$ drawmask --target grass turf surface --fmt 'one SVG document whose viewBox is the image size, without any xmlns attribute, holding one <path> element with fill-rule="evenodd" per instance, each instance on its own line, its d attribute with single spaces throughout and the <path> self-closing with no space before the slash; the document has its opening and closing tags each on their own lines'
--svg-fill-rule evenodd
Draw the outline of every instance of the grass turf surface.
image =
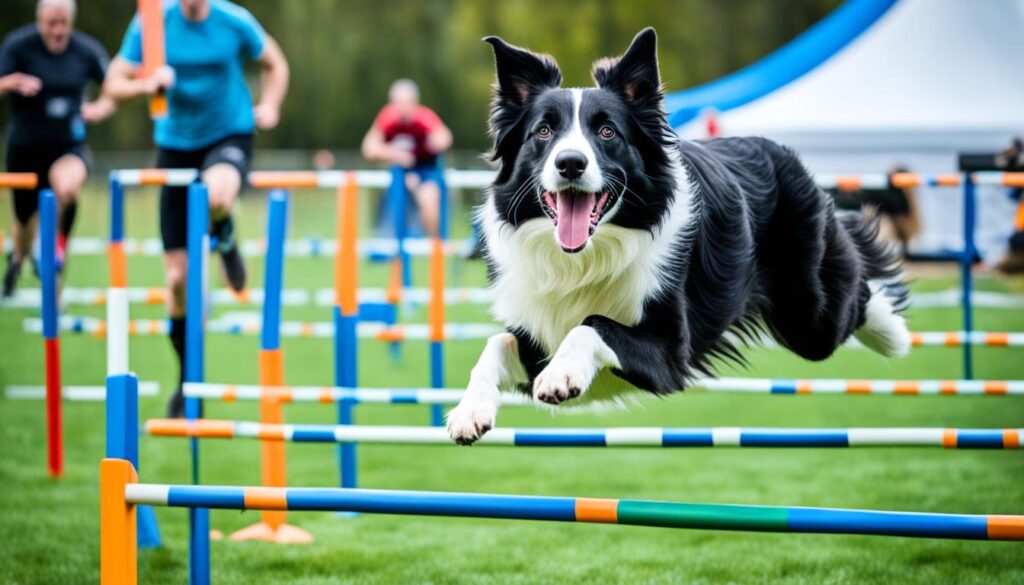
<svg viewBox="0 0 1024 585">
<path fill-rule="evenodd" d="M 346 520 L 329 513 L 290 514 L 289 519 L 317 536 L 314 545 L 290 546 L 222 541 L 211 544 L 214 583 L 713 583 L 988 583 L 1024 581 L 1024 547 L 1019 543 L 948 541 L 855 536 L 775 535 L 510 521 L 366 515 Z M 960 513 L 1024 513 L 1024 460 L 1020 451 L 948 451 L 922 448 L 859 450 L 615 450 L 362 446 L 359 450 L 361 487 L 643 499 L 698 502 L 841 507 Z M 98 581 L 98 464 L 104 449 L 103 408 L 99 403 L 71 403 L 64 406 L 66 475 L 59 482 L 46 478 L 43 403 L 4 400 L 0 409 L 0 481 L 1 547 L 0 583 L 88 583 Z M 497 423 L 504 426 L 897 426 L 1024 427 L 1024 398 L 710 395 L 693 391 L 625 412 L 561 415 L 527 409 L 504 409 Z M 962 373 L 959 350 L 923 347 L 903 361 L 886 360 L 863 350 L 843 349 L 830 361 L 813 365 L 778 350 L 750 350 L 750 369 L 726 367 L 722 373 L 767 377 L 956 378 Z M 38 312 L 0 309 L 0 385 L 43 383 L 43 352 L 40 337 L 22 332 L 21 320 Z M 142 583 L 184 583 L 187 579 L 187 515 L 183 509 L 157 509 L 164 547 L 139 552 L 139 575 Z M 427 343 L 406 342 L 401 360 L 394 363 L 383 345 L 368 341 L 360 347 L 360 384 L 368 386 L 421 386 L 428 382 Z M 202 443 L 202 479 L 207 484 L 255 485 L 259 479 L 259 448 L 251 441 L 209 441 Z M 176 373 L 169 344 L 164 337 L 136 337 L 131 340 L 131 366 L 141 379 L 161 382 L 162 397 L 141 399 L 141 420 L 161 416 Z M 258 337 L 208 337 L 207 380 L 256 384 Z M 284 339 L 286 381 L 298 385 L 328 385 L 334 376 L 329 339 Z M 141 439 L 141 477 L 148 483 L 188 483 L 188 446 L 183 439 Z M 334 445 L 287 445 L 290 486 L 330 486 L 338 484 Z M 89 337 L 64 334 L 61 341 L 65 384 L 102 384 L 105 368 L 103 343 Z M 290 237 L 333 234 L 333 196 L 302 193 L 294 197 Z M 976 376 L 988 378 L 1024 378 L 1024 349 L 976 349 Z M 286 264 L 285 286 L 312 289 L 331 286 L 330 259 L 289 259 Z M 156 234 L 156 199 L 151 189 L 128 195 L 127 235 L 148 238 Z M 427 406 L 360 406 L 356 418 L 364 424 L 426 424 Z M 467 341 L 446 344 L 447 385 L 462 386 L 483 342 Z M 90 189 L 80 205 L 77 235 L 103 235 L 107 226 L 104 194 Z M 106 286 L 106 260 L 101 257 L 72 258 L 68 286 Z M 242 201 L 238 227 L 242 238 L 260 237 L 266 221 L 263 198 L 255 193 Z M 910 311 L 913 330 L 958 329 L 961 317 L 957 308 Z M 977 329 L 1024 330 L 1021 311 L 978 310 Z M 162 281 L 161 262 L 154 258 L 130 258 L 129 283 L 155 286 Z M 334 408 L 313 404 L 287 405 L 284 416 L 290 422 L 331 423 Z M 257 512 L 212 511 L 212 526 L 227 533 L 257 521 Z M 257 420 L 257 405 L 207 403 L 210 418 Z M 455 261 L 449 268 L 449 285 L 484 283 L 484 267 Z M 284 307 L 284 319 L 329 320 L 327 307 Z M 450 321 L 487 320 L 486 307 L 462 306 L 447 309 Z M 387 268 L 366 264 L 360 273 L 362 286 L 383 285 Z M 948 279 L 918 280 L 914 290 L 944 289 L 956 283 Z M 160 307 L 132 306 L 132 318 L 160 318 Z M 253 286 L 262 286 L 262 259 L 250 260 Z M 67 314 L 103 316 L 103 308 L 75 306 Z M 994 290 L 1021 289 L 1020 284 L 983 281 L 980 286 Z M 0 194 L 0 225 L 9 225 L 9 202 Z M 405 316 L 408 321 L 425 321 L 421 308 Z M 38 286 L 26 269 L 20 286 Z M 426 276 L 422 262 L 414 270 L 418 281 Z"/>
</svg>

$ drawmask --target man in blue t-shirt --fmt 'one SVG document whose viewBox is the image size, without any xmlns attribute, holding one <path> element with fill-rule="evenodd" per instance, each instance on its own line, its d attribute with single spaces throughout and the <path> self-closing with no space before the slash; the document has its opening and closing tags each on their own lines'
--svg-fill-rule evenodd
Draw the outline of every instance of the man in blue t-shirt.
<svg viewBox="0 0 1024 585">
<path fill-rule="evenodd" d="M 98 85 L 103 82 L 108 61 L 107 52 L 94 38 L 73 29 L 76 5 L 74 0 L 39 0 L 36 7 L 37 22 L 13 30 L 5 36 L 0 47 L 0 97 L 7 96 L 10 106 L 10 117 L 6 135 L 6 171 L 35 173 L 39 182 L 35 189 L 13 189 L 12 249 L 9 253 L 1 293 L 5 298 L 13 294 L 24 260 L 30 256 L 31 245 L 35 236 L 39 189 L 53 189 L 60 203 L 57 249 L 59 265 L 63 263 L 65 244 L 73 225 L 77 204 L 77 194 L 87 176 L 91 158 L 85 139 L 85 124 L 101 122 L 115 112 L 116 106 L 109 98 L 101 97 L 93 101 L 84 101 L 85 90 L 91 83 Z"/>
<path fill-rule="evenodd" d="M 176 0 L 164 2 L 166 65 L 147 78 L 134 77 L 142 64 L 142 33 L 138 14 L 128 28 L 119 53 L 111 63 L 103 92 L 119 101 L 166 91 L 169 114 L 155 122 L 154 140 L 158 148 L 157 166 L 161 168 L 193 168 L 201 170 L 201 180 L 208 186 L 212 232 L 216 236 L 226 279 L 233 290 L 245 289 L 245 270 L 235 237 L 231 213 L 249 170 L 254 129 L 268 130 L 277 126 L 281 104 L 287 91 L 289 72 L 287 62 L 279 47 L 247 10 L 226 0 Z M 180 187 L 162 187 L 160 199 L 160 224 L 168 289 L 168 310 L 171 318 L 170 337 L 183 372 L 187 217 L 187 189 Z M 256 61 L 262 68 L 260 100 L 254 107 L 242 69 L 246 60 Z M 184 413 L 180 386 L 168 406 L 169 416 L 179 417 Z"/>
</svg>

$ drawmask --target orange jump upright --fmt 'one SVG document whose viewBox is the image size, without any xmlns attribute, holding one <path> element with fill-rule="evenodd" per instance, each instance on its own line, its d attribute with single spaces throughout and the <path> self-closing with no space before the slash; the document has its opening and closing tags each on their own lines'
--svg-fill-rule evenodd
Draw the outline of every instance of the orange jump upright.
<svg viewBox="0 0 1024 585">
<path fill-rule="evenodd" d="M 138 483 L 137 472 L 128 460 L 107 458 L 102 461 L 100 467 L 100 510 L 101 554 L 100 565 L 101 585 L 137 585 L 137 519 L 136 506 L 126 502 L 125 490 L 128 483 Z"/>
<path fill-rule="evenodd" d="M 287 193 L 281 189 L 270 193 L 267 247 L 264 284 L 265 290 L 259 368 L 261 385 L 278 387 L 284 385 L 284 356 L 280 347 L 281 293 L 283 284 L 284 246 L 285 239 L 288 201 Z M 283 510 L 269 510 L 261 512 L 261 522 L 230 535 L 232 540 L 258 540 L 286 543 L 306 543 L 314 540 L 310 533 L 285 523 L 286 515 Z M 266 487 L 286 487 L 286 455 L 284 445 L 281 441 L 262 441 L 261 484 Z M 268 393 L 260 402 L 261 423 L 278 425 L 283 422 L 282 404 L 287 398 L 282 393 Z"/>
</svg>

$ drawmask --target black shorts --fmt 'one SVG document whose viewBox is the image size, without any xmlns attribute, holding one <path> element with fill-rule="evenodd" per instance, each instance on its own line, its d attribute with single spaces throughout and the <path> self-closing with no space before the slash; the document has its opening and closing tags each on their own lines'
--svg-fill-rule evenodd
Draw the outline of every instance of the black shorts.
<svg viewBox="0 0 1024 585">
<path fill-rule="evenodd" d="M 252 154 L 253 136 L 249 134 L 240 134 L 227 137 L 209 146 L 194 150 L 158 149 L 156 167 L 165 169 L 192 168 L 202 171 L 217 164 L 226 163 L 237 169 L 244 185 L 248 174 Z M 165 251 L 185 249 L 187 245 L 187 187 L 164 186 L 161 190 L 160 201 L 160 228 L 163 246 Z"/>
<path fill-rule="evenodd" d="M 16 220 L 22 225 L 26 224 L 38 210 L 38 191 L 49 188 L 49 171 L 54 162 L 66 155 L 71 154 L 81 159 L 89 171 L 92 166 L 91 152 L 85 143 L 68 143 L 56 145 L 24 145 L 8 144 L 6 158 L 6 168 L 8 172 L 35 173 L 38 179 L 37 189 L 13 189 L 12 201 Z"/>
</svg>

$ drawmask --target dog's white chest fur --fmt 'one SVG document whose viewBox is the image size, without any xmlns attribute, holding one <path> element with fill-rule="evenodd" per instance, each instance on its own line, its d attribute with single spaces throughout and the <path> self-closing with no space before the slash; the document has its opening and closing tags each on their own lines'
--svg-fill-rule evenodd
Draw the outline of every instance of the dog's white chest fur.
<svg viewBox="0 0 1024 585">
<path fill-rule="evenodd" d="M 573 254 L 564 253 L 553 238 L 550 219 L 542 218 L 526 222 L 515 230 L 497 228 L 489 233 L 489 248 L 498 269 L 497 277 L 492 285 L 495 297 L 492 311 L 496 319 L 508 326 L 520 327 L 531 334 L 551 356 L 568 332 L 590 315 L 603 315 L 626 325 L 634 325 L 641 319 L 645 300 L 658 291 L 660 284 L 649 253 L 652 238 L 649 233 L 610 225 L 602 226 L 600 235 L 583 251 Z M 500 241 L 490 241 L 491 236 Z"/>
<path fill-rule="evenodd" d="M 602 315 L 627 326 L 634 326 L 642 319 L 645 301 L 660 293 L 665 285 L 665 267 L 674 261 L 679 234 L 693 218 L 689 182 L 681 164 L 674 162 L 671 172 L 675 175 L 677 190 L 661 225 L 652 232 L 625 228 L 606 222 L 601 225 L 587 247 L 578 253 L 570 254 L 561 250 L 554 236 L 551 220 L 546 217 L 529 220 L 516 228 L 499 220 L 492 198 L 479 211 L 489 255 L 498 271 L 491 286 L 494 294 L 492 315 L 507 327 L 520 327 L 530 334 L 551 356 L 571 329 L 591 315 Z"/>
</svg>

